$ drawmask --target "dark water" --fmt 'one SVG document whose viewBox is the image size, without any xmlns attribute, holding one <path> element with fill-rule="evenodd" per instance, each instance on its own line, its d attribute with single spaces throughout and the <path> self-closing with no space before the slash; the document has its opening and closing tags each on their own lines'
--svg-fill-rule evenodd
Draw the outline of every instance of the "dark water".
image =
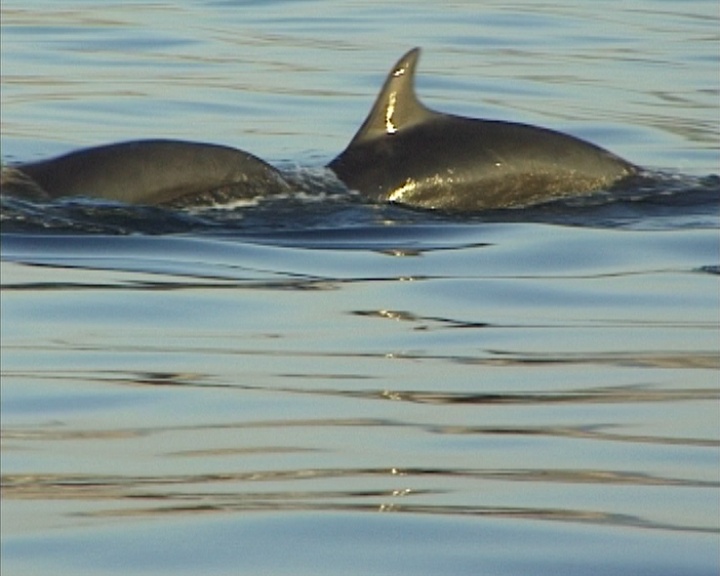
<svg viewBox="0 0 720 576">
<path fill-rule="evenodd" d="M 717 4 L 696 0 L 685 2 L 475 4 L 266 2 L 2 4 L 2 161 L 26 160 L 102 142 L 157 135 L 238 145 L 270 160 L 293 177 L 302 194 L 217 209 L 174 211 L 73 199 L 48 205 L 2 200 L 2 574 L 717 574 L 720 563 L 720 350 Z M 412 44 L 425 46 L 418 80 L 421 95 L 436 108 L 465 114 L 527 121 L 572 132 L 663 174 L 651 188 L 462 217 L 372 204 L 344 192 L 320 166 L 341 150 L 362 120 L 390 64 Z"/>
</svg>

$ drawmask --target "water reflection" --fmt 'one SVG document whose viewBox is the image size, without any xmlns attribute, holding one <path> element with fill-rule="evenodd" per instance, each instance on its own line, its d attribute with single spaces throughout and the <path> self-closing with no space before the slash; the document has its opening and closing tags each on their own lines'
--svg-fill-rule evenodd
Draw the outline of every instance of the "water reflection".
<svg viewBox="0 0 720 576">
<path fill-rule="evenodd" d="M 609 441 L 716 448 L 720 446 L 718 439 L 628 434 L 608 432 L 613 425 L 558 426 L 487 426 L 414 424 L 405 422 L 376 419 L 296 419 L 292 420 L 265 420 L 252 422 L 232 423 L 186 427 L 182 426 L 103 430 L 23 429 L 7 428 L 3 430 L 3 440 L 7 443 L 14 441 L 32 441 L 43 442 L 77 440 L 118 440 L 143 437 L 160 434 L 184 432 L 204 432 L 216 430 L 235 430 L 268 428 L 282 430 L 296 428 L 344 428 L 348 427 L 369 428 L 393 428 L 400 427 L 444 435 L 515 436 L 571 438 L 600 441 Z M 317 449 L 310 447 L 264 447 L 250 448 L 178 452 L 172 454 L 188 456 L 203 454 L 207 456 L 252 454 L 281 453 L 311 452 Z M 8 443 L 3 450 L 21 449 Z"/>
<path fill-rule="evenodd" d="M 89 502 L 124 501 L 122 509 L 100 508 L 76 513 L 80 516 L 100 517 L 219 513 L 261 511 L 310 511 L 391 512 L 472 516 L 509 517 L 654 529 L 711 533 L 720 533 L 716 528 L 656 522 L 633 515 L 574 509 L 438 504 L 425 504 L 416 501 L 441 495 L 446 489 L 403 487 L 355 490 L 302 489 L 294 485 L 286 490 L 276 490 L 277 482 L 306 483 L 314 480 L 368 478 L 384 479 L 401 477 L 406 480 L 421 478 L 456 477 L 488 481 L 597 484 L 702 488 L 719 488 L 719 482 L 702 482 L 627 473 L 587 470 L 487 470 L 393 469 L 334 469 L 266 471 L 162 477 L 94 476 L 73 474 L 3 475 L 3 498 L 21 500 L 83 500 Z M 260 490 L 242 490 L 241 484 L 272 483 Z M 137 508 L 127 504 L 133 501 L 137 503 Z"/>
<path fill-rule="evenodd" d="M 574 403 L 581 404 L 634 403 L 720 400 L 720 390 L 716 387 L 702 387 L 660 388 L 649 385 L 622 385 L 540 392 L 476 393 L 424 390 L 390 389 L 344 389 L 336 385 L 331 388 L 316 388 L 283 386 L 279 387 L 257 386 L 235 383 L 218 383 L 211 374 L 155 372 L 130 373 L 110 370 L 90 371 L 54 371 L 50 373 L 40 370 L 31 372 L 7 371 L 2 372 L 7 378 L 75 382 L 83 381 L 136 386 L 159 386 L 196 387 L 206 389 L 214 388 L 240 392 L 250 390 L 280 393 L 312 394 L 411 402 L 423 404 L 531 404 L 536 405 Z M 636 356 L 630 364 L 672 369 L 717 369 L 718 358 L 710 355 L 694 355 L 689 358 L 672 356 L 664 357 L 653 361 Z M 330 380 L 335 381 L 372 379 L 358 374 L 297 373 L 293 374 L 282 373 L 278 375 L 288 381 L 293 379 Z"/>
</svg>

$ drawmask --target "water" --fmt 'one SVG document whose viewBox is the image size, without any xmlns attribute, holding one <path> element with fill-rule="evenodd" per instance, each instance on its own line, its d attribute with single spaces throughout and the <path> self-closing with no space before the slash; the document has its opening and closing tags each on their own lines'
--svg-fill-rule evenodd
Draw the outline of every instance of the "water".
<svg viewBox="0 0 720 576">
<path fill-rule="evenodd" d="M 718 19 L 716 2 L 475 3 L 271 2 L 94 3 L 75 1 L 65 4 L 2 2 L 2 161 L 31 160 L 101 142 L 160 136 L 229 144 L 249 150 L 293 175 L 305 193 L 231 209 L 179 212 L 70 200 L 46 206 L 3 200 L 2 272 L 2 572 L 9 574 L 338 574 L 718 574 L 720 551 L 718 212 Z M 424 46 L 417 84 L 424 102 L 445 111 L 535 123 L 570 132 L 668 176 L 653 189 L 470 216 L 450 216 L 369 204 L 338 189 L 321 167 L 342 149 L 362 121 L 389 67 L 409 46 Z"/>
</svg>

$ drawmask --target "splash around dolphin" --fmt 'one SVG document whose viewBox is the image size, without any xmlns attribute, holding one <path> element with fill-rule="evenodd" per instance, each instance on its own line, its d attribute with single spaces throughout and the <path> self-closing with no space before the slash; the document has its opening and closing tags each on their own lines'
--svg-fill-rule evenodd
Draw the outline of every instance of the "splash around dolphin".
<svg viewBox="0 0 720 576">
<path fill-rule="evenodd" d="M 613 187 L 639 173 L 638 167 L 603 149 L 574 137 L 543 128 L 517 123 L 467 118 L 433 111 L 421 103 L 416 95 L 414 81 L 420 50 L 415 48 L 404 55 L 391 70 L 367 118 L 346 149 L 328 165 L 345 185 L 377 201 L 387 201 L 416 207 L 454 211 L 476 211 L 502 207 L 523 206 L 561 197 L 579 195 Z"/>
<path fill-rule="evenodd" d="M 225 146 L 175 140 L 139 140 L 106 145 L 79 150 L 56 158 L 3 168 L 2 188 L 4 193 L 36 200 L 50 200 L 62 197 L 85 196 L 135 204 L 181 206 L 209 204 L 286 192 L 291 189 L 280 172 L 259 158 L 241 150 Z"/>
</svg>

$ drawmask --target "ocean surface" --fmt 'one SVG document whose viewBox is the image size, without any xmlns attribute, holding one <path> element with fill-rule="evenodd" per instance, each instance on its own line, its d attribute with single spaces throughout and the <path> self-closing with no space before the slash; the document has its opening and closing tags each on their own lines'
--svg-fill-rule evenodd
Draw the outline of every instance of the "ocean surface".
<svg viewBox="0 0 720 576">
<path fill-rule="evenodd" d="M 161 136 L 237 146 L 267 160 L 296 182 L 297 194 L 206 209 L 169 210 L 79 199 L 43 204 L 3 198 L 1 254 L 1 565 L 2 576 L 148 574 L 261 575 L 380 574 L 554 575 L 717 575 L 720 570 L 720 18 L 717 1 L 477 2 L 164 1 L 66 2 L 3 0 L 1 10 L 1 155 L 6 165 L 115 141 Z M 654 187 L 485 213 L 454 215 L 375 204 L 343 190 L 323 166 L 344 148 L 364 119 L 392 63 L 414 45 L 423 47 L 417 89 L 425 104 L 445 112 L 548 126 L 591 141 L 661 175 Z"/>
</svg>

